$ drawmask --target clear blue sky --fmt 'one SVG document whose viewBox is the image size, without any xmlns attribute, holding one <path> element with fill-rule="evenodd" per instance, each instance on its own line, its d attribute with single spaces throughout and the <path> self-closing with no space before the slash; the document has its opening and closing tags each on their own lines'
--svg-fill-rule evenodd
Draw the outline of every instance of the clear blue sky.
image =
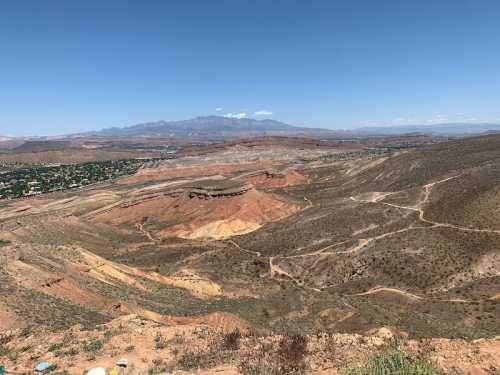
<svg viewBox="0 0 500 375">
<path fill-rule="evenodd" d="M 248 116 L 269 117 L 300 125 L 342 128 L 379 124 L 430 123 L 453 121 L 500 121 L 500 0 L 310 0 L 175 0 L 143 1 L 12 0 L 0 2 L 0 134 L 59 134 L 162 119 L 171 120 L 211 114 L 244 113 Z M 263 116 L 253 115 L 259 111 L 273 112 Z"/>
</svg>

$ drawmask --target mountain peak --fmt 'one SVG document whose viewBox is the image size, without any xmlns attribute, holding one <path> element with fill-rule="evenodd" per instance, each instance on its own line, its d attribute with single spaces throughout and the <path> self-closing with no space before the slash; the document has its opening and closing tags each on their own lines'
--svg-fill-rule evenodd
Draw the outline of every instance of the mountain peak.
<svg viewBox="0 0 500 375">
<path fill-rule="evenodd" d="M 103 136 L 150 136 L 183 137 L 241 137 L 271 135 L 310 135 L 328 132 L 327 130 L 293 126 L 276 120 L 269 119 L 237 118 L 211 115 L 209 116 L 199 116 L 192 119 L 177 121 L 166 121 L 162 120 L 153 122 L 149 122 L 121 128 L 114 127 L 102 130 L 91 134 Z"/>
</svg>

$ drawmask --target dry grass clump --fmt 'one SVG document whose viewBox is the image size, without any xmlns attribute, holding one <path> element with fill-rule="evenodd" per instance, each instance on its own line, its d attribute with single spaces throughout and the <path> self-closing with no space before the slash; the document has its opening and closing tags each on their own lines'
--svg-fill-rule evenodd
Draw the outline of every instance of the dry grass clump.
<svg viewBox="0 0 500 375">
<path fill-rule="evenodd" d="M 378 354 L 370 358 L 360 367 L 353 367 L 346 370 L 345 374 L 348 375 L 441 375 L 443 372 L 433 367 L 431 363 L 424 359 L 410 357 L 404 351 L 395 351 L 393 352 Z"/>
<path fill-rule="evenodd" d="M 240 331 L 236 330 L 228 333 L 217 333 L 207 340 L 206 345 L 192 348 L 192 347 L 187 348 L 183 341 L 184 347 L 183 353 L 177 360 L 176 368 L 185 371 L 196 371 L 196 370 L 212 368 L 220 364 L 232 362 L 236 358 L 236 353 L 240 348 L 240 343 L 241 335 Z M 206 333 L 207 332 L 199 332 L 198 338 L 204 338 Z"/>
<path fill-rule="evenodd" d="M 222 342 L 221 345 L 224 350 L 238 350 L 240 347 L 240 343 L 241 335 L 240 331 L 236 329 L 234 331 L 224 334 L 222 338 Z"/>
<path fill-rule="evenodd" d="M 296 374 L 305 374 L 308 367 L 306 361 L 308 340 L 306 336 L 298 335 L 285 335 L 279 341 L 277 347 L 270 342 L 261 342 L 258 348 L 252 354 L 240 361 L 239 368 L 242 373 L 246 375 L 261 375 L 268 374 L 273 375 Z"/>
</svg>

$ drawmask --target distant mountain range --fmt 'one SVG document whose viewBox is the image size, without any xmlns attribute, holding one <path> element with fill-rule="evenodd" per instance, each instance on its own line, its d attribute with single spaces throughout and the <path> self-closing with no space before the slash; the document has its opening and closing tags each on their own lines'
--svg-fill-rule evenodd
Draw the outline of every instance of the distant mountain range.
<svg viewBox="0 0 500 375">
<path fill-rule="evenodd" d="M 429 134 L 443 136 L 460 136 L 477 134 L 500 131 L 500 124 L 490 123 L 442 123 L 444 124 L 422 125 L 387 126 L 381 127 L 367 127 L 351 130 L 352 133 L 364 133 L 372 135 L 397 135 L 415 133 Z"/>
<path fill-rule="evenodd" d="M 295 126 L 271 119 L 258 120 L 249 118 L 238 119 L 219 116 L 204 116 L 180 121 L 162 121 L 143 123 L 126 127 L 114 127 L 101 130 L 57 137 L 21 137 L 17 138 L 0 136 L 0 148 L 12 148 L 20 145 L 22 141 L 53 140 L 61 140 L 69 138 L 88 137 L 146 137 L 201 138 L 225 139 L 264 136 L 274 136 L 337 137 L 382 136 L 393 136 L 417 133 L 438 136 L 449 136 L 456 137 L 494 132 L 500 132 L 500 124 L 490 123 L 448 123 L 429 125 L 416 125 L 365 127 L 350 129 L 332 129 L 314 128 Z"/>
<path fill-rule="evenodd" d="M 177 121 L 160 121 L 140 124 L 132 126 L 120 128 L 116 127 L 104 129 L 99 131 L 85 133 L 84 135 L 119 137 L 124 136 L 135 136 L 152 137 L 156 136 L 167 137 L 176 137 L 180 138 L 189 137 L 241 137 L 271 135 L 312 135 L 327 134 L 333 131 L 317 128 L 298 127 L 274 120 L 269 119 L 259 120 L 247 118 L 240 119 L 217 116 L 206 116 L 187 120 Z"/>
<path fill-rule="evenodd" d="M 162 121 L 143 123 L 127 127 L 116 127 L 85 133 L 79 135 L 86 135 L 110 137 L 153 137 L 157 136 L 178 138 L 197 137 L 203 138 L 210 137 L 247 137 L 267 135 L 315 136 L 338 135 L 354 136 L 359 135 L 397 135 L 413 133 L 429 134 L 443 136 L 460 136 L 500 131 L 500 124 L 488 123 L 451 123 L 428 125 L 411 125 L 399 126 L 365 127 L 346 130 L 336 130 L 295 126 L 271 119 L 258 120 L 249 118 L 238 119 L 219 116 L 204 116 L 192 119 L 179 121 Z"/>
<path fill-rule="evenodd" d="M 14 148 L 13 149 L 14 152 L 25 153 L 33 152 L 52 151 L 64 150 L 71 147 L 71 142 L 62 140 L 29 140 Z"/>
</svg>

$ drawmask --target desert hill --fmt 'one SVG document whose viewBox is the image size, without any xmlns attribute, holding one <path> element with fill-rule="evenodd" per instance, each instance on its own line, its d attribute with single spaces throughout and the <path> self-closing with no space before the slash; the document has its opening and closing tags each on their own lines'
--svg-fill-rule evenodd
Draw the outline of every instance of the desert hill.
<svg viewBox="0 0 500 375">
<path fill-rule="evenodd" d="M 163 191 L 160 196 L 151 196 L 147 190 L 145 196 L 134 196 L 131 200 L 91 214 L 94 221 L 115 225 L 131 224 L 149 228 L 148 237 L 161 239 L 171 237 L 194 239 L 210 238 L 221 239 L 254 231 L 261 227 L 264 223 L 279 220 L 300 211 L 300 205 L 287 202 L 274 194 L 259 191 L 248 185 L 242 185 L 221 180 L 206 180 L 198 182 L 198 186 L 180 186 L 175 189 Z"/>
<path fill-rule="evenodd" d="M 70 141 L 56 140 L 50 141 L 28 141 L 19 146 L 16 147 L 11 151 L 19 153 L 39 152 L 46 151 L 51 151 L 64 150 L 72 147 Z"/>
<path fill-rule="evenodd" d="M 49 335 L 57 335 L 77 324 L 94 334 L 97 326 L 112 327 L 115 321 L 131 314 L 157 323 L 157 327 L 199 324 L 217 329 L 221 324 L 274 338 L 299 332 L 312 338 L 324 334 L 370 335 L 383 329 L 410 340 L 448 340 L 447 345 L 473 349 L 457 339 L 488 339 L 485 353 L 497 344 L 494 337 L 500 335 L 500 213 L 498 206 L 500 135 L 489 135 L 403 150 L 377 152 L 354 143 L 349 147 L 332 144 L 310 147 L 294 144 L 231 145 L 193 152 L 170 160 L 154 161 L 133 176 L 74 192 L 62 192 L 30 199 L 7 201 L 0 206 L 0 298 L 3 329 L 19 332 L 34 324 Z M 20 348 L 24 340 L 14 335 L 13 342 Z M 49 357 L 65 366 L 66 360 Z"/>
</svg>

